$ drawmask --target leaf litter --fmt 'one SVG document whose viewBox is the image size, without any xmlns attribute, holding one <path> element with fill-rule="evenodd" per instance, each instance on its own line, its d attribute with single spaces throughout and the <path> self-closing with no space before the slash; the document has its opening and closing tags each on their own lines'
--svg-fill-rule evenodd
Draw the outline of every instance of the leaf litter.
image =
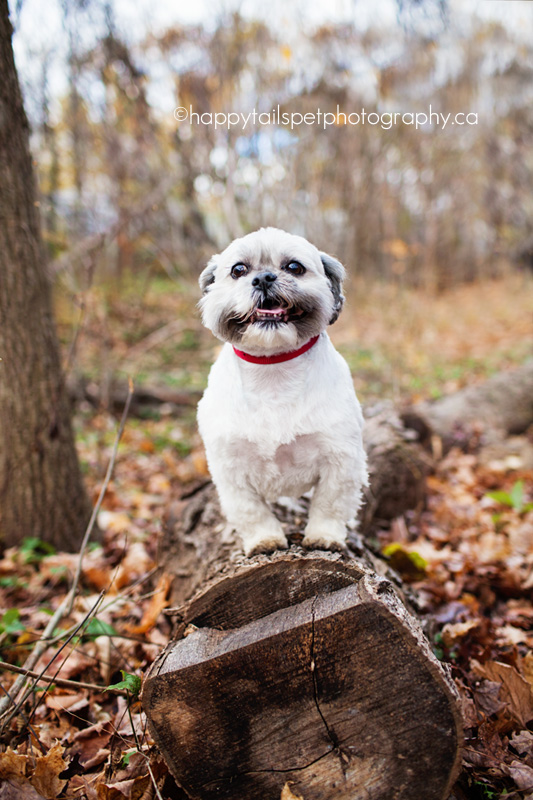
<svg viewBox="0 0 533 800">
<path fill-rule="evenodd" d="M 129 421 L 120 445 L 114 473 L 99 513 L 100 543 L 90 546 L 83 560 L 80 590 L 68 616 L 63 618 L 33 671 L 47 678 L 30 682 L 31 691 L 13 718 L 1 717 L 0 800 L 58 797 L 115 800 L 123 798 L 185 798 L 154 747 L 137 695 L 139 680 L 171 636 L 170 626 L 164 613 L 172 579 L 159 566 L 158 546 L 164 510 L 168 499 L 207 477 L 204 455 L 196 434 L 164 416 L 161 420 Z M 438 658 L 450 664 L 460 697 L 465 729 L 464 767 L 450 799 L 505 797 L 533 799 L 533 475 L 516 462 L 484 462 L 478 454 L 453 450 L 440 460 L 428 481 L 429 503 L 424 511 L 405 516 L 376 534 L 381 549 L 413 591 L 417 609 Z M 78 555 L 50 552 L 33 541 L 6 551 L 0 562 L 0 657 L 6 664 L 21 665 L 69 590 L 78 562 Z M 111 446 L 112 418 L 99 414 L 79 421 L 80 458 L 88 465 L 89 486 L 96 499 Z M 9 692 L 16 675 L 2 668 L 0 681 L 3 693 Z"/>
<path fill-rule="evenodd" d="M 427 509 L 378 534 L 382 554 L 386 554 L 413 590 L 414 602 L 438 658 L 450 664 L 460 697 L 465 731 L 463 770 L 451 796 L 452 800 L 471 798 L 533 798 L 533 510 L 533 474 L 518 461 L 486 461 L 481 454 L 452 450 L 438 462 L 435 473 L 428 478 L 429 499 Z"/>
</svg>

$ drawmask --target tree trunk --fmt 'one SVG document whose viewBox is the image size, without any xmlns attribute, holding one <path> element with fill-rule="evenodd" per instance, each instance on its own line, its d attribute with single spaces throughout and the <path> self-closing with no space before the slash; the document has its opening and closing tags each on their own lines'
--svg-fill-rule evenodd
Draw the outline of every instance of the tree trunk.
<svg viewBox="0 0 533 800">
<path fill-rule="evenodd" d="M 409 614 L 383 563 L 372 555 L 354 533 L 349 537 L 355 556 L 319 551 L 305 551 L 295 543 L 289 550 L 247 558 L 220 515 L 215 489 L 210 483 L 180 508 L 174 507 L 177 518 L 169 518 L 164 549 L 165 568 L 176 576 L 175 599 L 183 605 L 172 611 L 177 621 L 176 636 L 154 664 L 143 684 L 143 702 L 152 734 L 180 786 L 194 800 L 290 800 L 297 797 L 306 800 L 446 800 L 459 766 L 461 727 L 456 695 L 450 678 L 433 655 L 415 619 Z M 287 525 L 291 529 L 303 526 L 297 510 Z M 293 542 L 302 534 L 294 531 Z"/>
<path fill-rule="evenodd" d="M 82 484 L 70 420 L 70 410 L 63 383 L 58 345 L 52 316 L 50 287 L 47 280 L 35 183 L 29 146 L 28 122 L 24 110 L 14 62 L 7 0 L 0 0 L 0 248 L 0 512 L 0 535 L 5 545 L 18 544 L 24 537 L 37 536 L 63 549 L 75 549 L 79 544 L 90 513 L 89 503 Z"/>
</svg>

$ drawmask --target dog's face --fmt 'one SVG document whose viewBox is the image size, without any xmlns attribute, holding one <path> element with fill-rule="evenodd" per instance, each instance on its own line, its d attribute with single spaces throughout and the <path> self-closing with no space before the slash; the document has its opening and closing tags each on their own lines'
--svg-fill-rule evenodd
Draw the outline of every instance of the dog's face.
<svg viewBox="0 0 533 800">
<path fill-rule="evenodd" d="M 200 276 L 200 285 L 204 294 L 200 304 L 204 324 L 221 340 L 227 341 L 251 354 L 270 354 L 298 348 L 337 319 L 344 301 L 341 287 L 345 269 L 337 260 L 321 252 L 304 238 L 273 228 L 264 228 L 234 241 L 220 254 L 213 257 Z"/>
</svg>

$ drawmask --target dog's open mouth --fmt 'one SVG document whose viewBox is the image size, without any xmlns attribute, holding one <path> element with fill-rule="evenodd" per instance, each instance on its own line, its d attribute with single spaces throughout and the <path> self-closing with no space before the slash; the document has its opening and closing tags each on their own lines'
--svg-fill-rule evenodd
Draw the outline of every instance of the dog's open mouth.
<svg viewBox="0 0 533 800">
<path fill-rule="evenodd" d="M 285 323 L 301 318 L 305 313 L 302 309 L 288 305 L 278 299 L 265 298 L 258 303 L 248 320 L 251 324 L 256 323 L 278 324 Z"/>
</svg>

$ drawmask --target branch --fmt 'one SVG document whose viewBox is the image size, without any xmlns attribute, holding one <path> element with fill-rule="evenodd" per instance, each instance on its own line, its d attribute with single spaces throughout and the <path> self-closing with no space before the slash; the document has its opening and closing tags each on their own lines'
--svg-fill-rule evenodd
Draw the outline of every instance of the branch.
<svg viewBox="0 0 533 800">
<path fill-rule="evenodd" d="M 101 506 L 111 478 L 115 463 L 119 445 L 125 425 L 134 389 L 133 382 L 130 377 L 128 384 L 128 394 L 116 436 L 111 457 L 101 490 L 90 519 L 81 545 L 79 558 L 73 584 L 70 592 L 68 596 L 70 599 L 67 613 L 71 612 L 73 606 L 75 595 L 81 575 L 83 558 Z"/>
<path fill-rule="evenodd" d="M 41 681 L 56 685 L 63 688 L 86 689 L 102 693 L 108 691 L 125 696 L 128 694 L 126 690 L 110 688 L 105 687 L 94 684 L 55 677 L 55 676 L 41 673 L 21 667 L 16 666 L 0 660 L 0 668 L 15 673 Z"/>
</svg>

